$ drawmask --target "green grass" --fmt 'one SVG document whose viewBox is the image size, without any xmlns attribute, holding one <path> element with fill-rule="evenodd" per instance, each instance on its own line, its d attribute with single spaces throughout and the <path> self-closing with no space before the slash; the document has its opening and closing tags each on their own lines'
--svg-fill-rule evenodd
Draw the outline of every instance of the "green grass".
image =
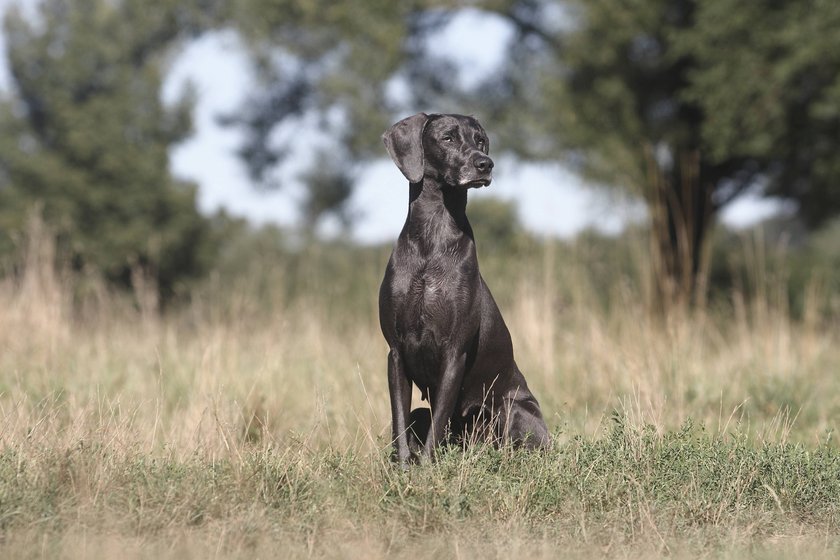
<svg viewBox="0 0 840 560">
<path fill-rule="evenodd" d="M 302 440 L 279 447 L 242 448 L 236 456 L 216 459 L 197 454 L 181 458 L 129 448 L 116 451 L 102 442 L 79 442 L 71 448 L 5 449 L 0 456 L 0 528 L 7 557 L 28 556 L 37 549 L 50 556 L 74 555 L 64 544 L 95 550 L 114 542 L 141 543 L 168 557 L 182 556 L 186 546 L 191 557 L 253 557 L 283 548 L 283 556 L 342 557 L 436 557 L 480 553 L 502 558 L 514 553 L 531 557 L 581 556 L 634 557 L 667 555 L 745 555 L 761 557 L 793 552 L 835 557 L 840 551 L 840 451 L 831 446 L 806 447 L 800 444 L 757 444 L 746 437 L 717 437 L 689 425 L 661 436 L 652 428 L 632 430 L 616 419 L 604 435 L 592 438 L 574 437 L 548 452 L 531 454 L 481 447 L 468 450 L 448 449 L 435 464 L 418 466 L 405 473 L 392 467 L 385 454 L 362 448 L 312 447 Z"/>
</svg>

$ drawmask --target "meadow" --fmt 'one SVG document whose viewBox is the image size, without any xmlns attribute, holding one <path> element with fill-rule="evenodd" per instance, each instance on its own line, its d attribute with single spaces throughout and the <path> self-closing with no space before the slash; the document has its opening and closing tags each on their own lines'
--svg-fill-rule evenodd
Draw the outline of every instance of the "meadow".
<svg viewBox="0 0 840 560">
<path fill-rule="evenodd" d="M 836 558 L 840 551 L 840 451 L 834 435 L 840 416 L 840 328 L 837 294 L 807 282 L 794 313 L 784 275 L 768 274 L 765 262 L 755 262 L 745 280 L 696 310 L 651 311 L 653 291 L 645 277 L 644 243 L 620 250 L 631 264 L 615 272 L 616 255 L 586 246 L 536 242 L 503 258 L 479 252 L 483 271 L 512 332 L 517 360 L 540 402 L 555 440 L 551 451 L 531 454 L 482 446 L 445 449 L 436 463 L 401 472 L 389 460 L 390 421 L 385 366 L 386 348 L 377 323 L 376 292 L 389 249 L 313 248 L 280 258 L 270 253 L 242 265 L 238 274 L 213 276 L 186 302 L 159 315 L 153 297 L 139 290 L 132 298 L 116 294 L 94 279 L 54 270 L 49 243 L 34 243 L 18 272 L 0 282 L 0 558 L 438 558 L 442 557 L 695 558 Z"/>
</svg>

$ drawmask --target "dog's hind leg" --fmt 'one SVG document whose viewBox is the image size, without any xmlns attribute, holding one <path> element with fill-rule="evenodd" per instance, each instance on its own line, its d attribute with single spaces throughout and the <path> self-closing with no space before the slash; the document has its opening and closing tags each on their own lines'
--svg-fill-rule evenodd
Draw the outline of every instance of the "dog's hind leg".
<svg viewBox="0 0 840 560">
<path fill-rule="evenodd" d="M 500 435 L 502 442 L 507 443 L 513 446 L 528 449 L 541 449 L 549 446 L 551 439 L 546 425 L 535 397 L 529 395 L 523 399 L 505 399 L 505 405 L 502 409 L 499 421 Z"/>
</svg>

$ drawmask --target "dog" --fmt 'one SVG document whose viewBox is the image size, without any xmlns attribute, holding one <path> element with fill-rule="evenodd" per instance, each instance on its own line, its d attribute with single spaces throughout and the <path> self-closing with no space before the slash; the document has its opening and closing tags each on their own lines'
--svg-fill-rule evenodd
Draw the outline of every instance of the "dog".
<svg viewBox="0 0 840 560">
<path fill-rule="evenodd" d="M 489 138 L 476 118 L 461 115 L 420 113 L 397 122 L 382 135 L 387 152 L 410 184 L 408 216 L 389 259 L 379 293 L 380 326 L 388 345 L 388 382 L 391 406 L 394 459 L 403 467 L 422 459 L 432 460 L 440 443 L 466 440 L 470 430 L 492 435 L 494 442 L 532 449 L 548 447 L 550 437 L 538 403 L 515 362 L 509 330 L 479 270 L 473 233 L 466 215 L 467 190 L 490 185 L 494 162 L 489 156 Z M 413 382 L 431 406 L 409 412 Z"/>
</svg>

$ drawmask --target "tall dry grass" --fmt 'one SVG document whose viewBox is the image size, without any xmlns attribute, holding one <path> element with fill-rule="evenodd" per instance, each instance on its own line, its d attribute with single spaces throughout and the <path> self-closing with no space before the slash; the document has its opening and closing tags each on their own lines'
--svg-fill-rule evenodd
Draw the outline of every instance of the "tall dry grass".
<svg viewBox="0 0 840 560">
<path fill-rule="evenodd" d="M 371 263 L 370 312 L 348 317 L 348 311 L 313 293 L 286 302 L 278 292 L 269 306 L 242 288 L 215 292 L 225 303 L 199 296 L 185 309 L 160 317 L 96 285 L 80 299 L 71 279 L 55 271 L 52 247 L 45 236 L 34 235 L 21 274 L 0 282 L 0 406 L 2 443 L 70 441 L 104 435 L 151 450 L 165 448 L 180 453 L 234 453 L 240 445 L 274 445 L 292 438 L 305 438 L 314 445 L 365 445 L 387 448 L 389 413 L 385 371 L 386 347 L 378 328 L 375 307 L 378 272 Z M 802 441 L 818 442 L 836 425 L 840 403 L 838 334 L 809 310 L 804 321 L 792 321 L 777 287 L 756 276 L 759 296 L 747 302 L 735 292 L 730 309 L 674 313 L 664 319 L 648 312 L 649 301 L 617 280 L 612 288 L 612 305 L 606 310 L 588 271 L 578 265 L 564 266 L 550 244 L 525 275 L 499 301 L 512 334 L 517 360 L 542 404 L 551 428 L 567 435 L 596 433 L 605 417 L 617 410 L 638 424 L 650 424 L 661 430 L 677 427 L 690 417 L 717 432 L 737 422 L 758 433 L 792 434 Z M 820 307 L 815 295 L 809 307 Z"/>
</svg>

